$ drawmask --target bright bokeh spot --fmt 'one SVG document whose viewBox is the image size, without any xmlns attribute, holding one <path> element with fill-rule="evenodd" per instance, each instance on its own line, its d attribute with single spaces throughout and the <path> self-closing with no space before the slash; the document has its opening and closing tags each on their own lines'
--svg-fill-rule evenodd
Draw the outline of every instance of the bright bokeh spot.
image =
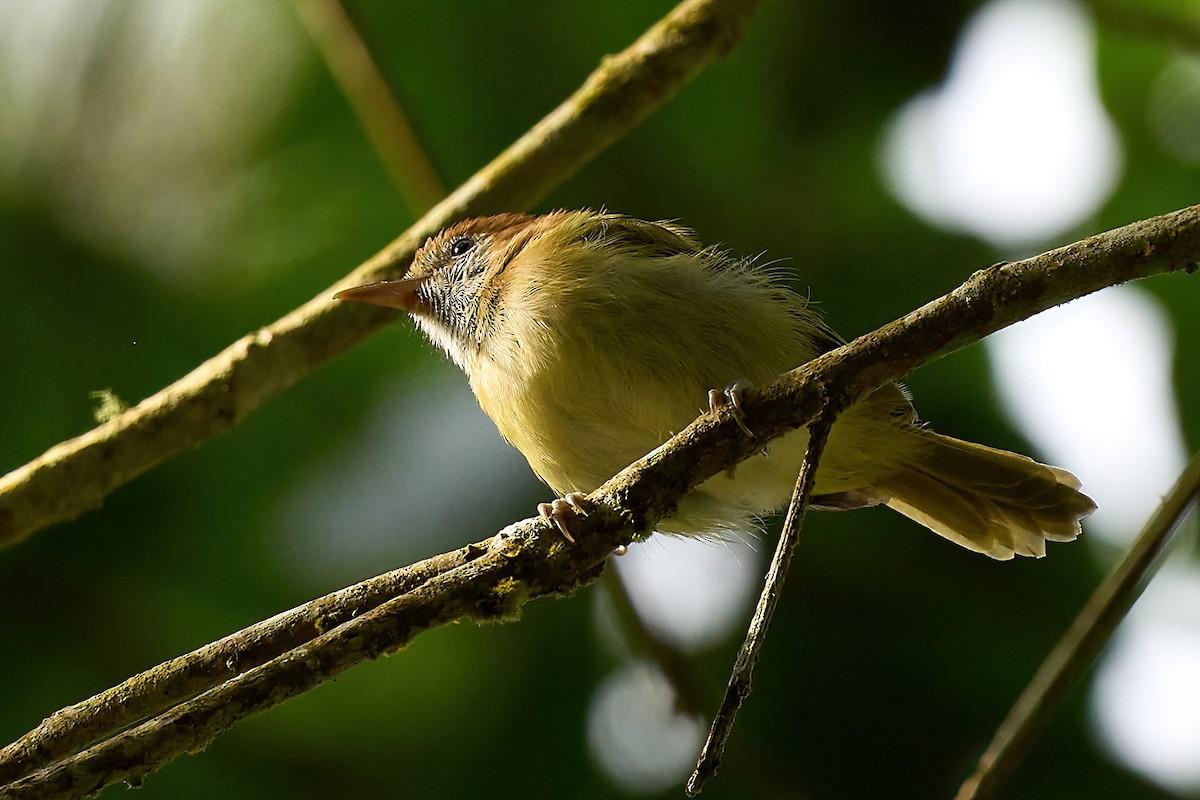
<svg viewBox="0 0 1200 800">
<path fill-rule="evenodd" d="M 1094 686 L 1092 712 L 1103 742 L 1134 769 L 1180 796 L 1200 797 L 1200 679 L 1200 624 L 1197 619 L 1200 602 L 1200 570 L 1193 564 L 1177 566 L 1171 563 L 1154 579 L 1118 634 L 1108 655 L 1099 665 Z"/>
<path fill-rule="evenodd" d="M 1155 82 L 1148 97 L 1147 111 L 1150 127 L 1162 148 L 1175 157 L 1187 163 L 1200 163 L 1200 56 L 1177 54 L 1164 69 Z"/>
<path fill-rule="evenodd" d="M 686 650 L 697 650 L 716 643 L 746 623 L 748 609 L 761 581 L 763 556 L 747 543 L 668 537 L 660 535 L 631 548 L 625 556 L 614 560 L 640 618 L 657 634 Z"/>
<path fill-rule="evenodd" d="M 1118 548 L 1127 545 L 1181 471 L 1185 460 L 1172 384 L 1172 333 L 1158 301 L 1136 287 L 1110 288 L 1014 326 L 986 340 L 1001 399 L 1017 426 L 1036 443 L 1043 458 L 1067 467 L 1077 475 L 1100 508 L 1085 523 L 1088 535 L 1099 535 Z"/>
<path fill-rule="evenodd" d="M 1117 183 L 1121 157 L 1117 133 L 1100 102 L 1094 67 L 1095 38 L 1090 20 L 1079 6 L 1065 0 L 1001 0 L 987 4 L 965 26 L 944 84 L 914 97 L 894 116 L 885 140 L 882 166 L 890 189 L 911 209 L 938 226 L 973 233 L 1003 248 L 1025 246 L 1063 233 L 1096 211 Z"/>
<path fill-rule="evenodd" d="M 638 661 L 622 668 L 607 676 L 594 695 L 588 712 L 587 735 L 590 750 L 601 768 L 613 783 L 630 793 L 651 794 L 679 785 L 692 768 L 705 733 L 705 725 L 700 719 L 676 711 L 674 689 L 656 668 Z"/>
</svg>

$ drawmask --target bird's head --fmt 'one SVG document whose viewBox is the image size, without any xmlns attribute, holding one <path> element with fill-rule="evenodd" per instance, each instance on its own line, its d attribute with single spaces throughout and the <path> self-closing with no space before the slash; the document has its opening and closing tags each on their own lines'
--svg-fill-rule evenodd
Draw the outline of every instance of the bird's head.
<svg viewBox="0 0 1200 800">
<path fill-rule="evenodd" d="M 431 340 L 443 348 L 463 370 L 469 373 L 472 361 L 484 349 L 501 316 L 501 301 L 504 272 L 532 237 L 538 217 L 522 214 L 504 214 L 466 220 L 449 227 L 429 239 L 417 252 L 404 278 L 365 285 L 337 292 L 334 299 L 364 302 L 407 311 Z"/>
<path fill-rule="evenodd" d="M 506 214 L 460 221 L 429 239 L 416 254 L 404 278 L 343 290 L 334 297 L 409 311 L 430 340 L 442 347 L 469 376 L 481 357 L 508 363 L 514 358 L 537 361 L 535 353 L 546 351 L 546 336 L 564 341 L 572 331 L 550 330 L 546 318 L 568 306 L 589 309 L 589 314 L 577 314 L 574 325 L 584 325 L 593 310 L 603 307 L 610 316 L 626 312 L 631 306 L 621 295 L 637 289 L 639 283 L 622 279 L 634 273 L 629 264 L 653 265 L 663 258 L 686 257 L 693 269 L 704 269 L 714 256 L 700 247 L 687 230 L 669 223 L 653 223 L 619 215 L 584 210 L 555 212 L 541 216 Z M 573 330 L 577 337 L 586 337 L 586 330 Z"/>
</svg>

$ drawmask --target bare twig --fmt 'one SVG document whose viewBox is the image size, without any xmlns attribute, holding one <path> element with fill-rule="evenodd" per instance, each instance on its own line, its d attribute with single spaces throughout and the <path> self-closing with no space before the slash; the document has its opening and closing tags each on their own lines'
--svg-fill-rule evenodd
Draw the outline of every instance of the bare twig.
<svg viewBox="0 0 1200 800">
<path fill-rule="evenodd" d="M 751 692 L 753 671 L 758 660 L 792 560 L 796 550 L 803 521 L 811 500 L 817 468 L 835 418 L 841 409 L 826 396 L 822 413 L 809 427 L 809 441 L 805 457 L 796 482 L 775 552 L 766 575 L 760 597 L 734 664 L 725 695 L 699 755 L 697 766 L 687 782 L 686 791 L 689 796 L 696 796 L 702 791 L 704 783 L 717 773 L 738 711 Z"/>
<path fill-rule="evenodd" d="M 297 12 L 359 120 L 390 177 L 414 215 L 422 214 L 444 197 L 446 190 L 388 81 L 381 71 L 341 0 L 294 0 Z"/>
<path fill-rule="evenodd" d="M 182 752 L 194 752 L 239 720 L 298 694 L 359 662 L 402 647 L 418 632 L 465 615 L 491 619 L 512 618 L 531 597 L 567 593 L 597 577 L 610 551 L 671 512 L 681 497 L 700 483 L 759 451 L 763 442 L 812 421 L 825 405 L 825 387 L 837 387 L 838 404 L 849 404 L 886 382 L 901 378 L 918 365 L 1054 305 L 1113 284 L 1152 274 L 1194 269 L 1200 250 L 1200 205 L 1117 229 L 1016 264 L 1001 265 L 976 273 L 962 286 L 904 317 L 800 367 L 742 401 L 760 439 L 750 440 L 732 417 L 702 416 L 669 442 L 609 480 L 590 496 L 596 510 L 576 521 L 578 545 L 568 546 L 546 524 L 531 519 L 503 531 L 479 556 L 438 574 L 414 589 L 139 726 L 2 788 L 5 797 L 70 797 L 117 780 L 136 780 Z"/>
<path fill-rule="evenodd" d="M 1160 561 L 1159 556 L 1166 549 L 1185 514 L 1200 494 L 1200 451 L 1191 458 L 1178 480 L 1147 522 L 1126 554 L 1099 586 L 1072 624 L 1047 657 L 996 732 L 973 773 L 960 788 L 955 800 L 985 800 L 998 796 L 1004 785 L 1055 713 L 1070 686 L 1090 667 L 1094 659 L 1141 594 Z"/>
<path fill-rule="evenodd" d="M 685 0 L 623 52 L 607 57 L 574 94 L 407 231 L 335 285 L 281 319 L 241 339 L 187 375 L 111 421 L 53 447 L 33 461 L 0 478 L 0 547 L 18 542 L 47 525 L 68 520 L 101 505 L 107 494 L 171 457 L 235 427 L 251 412 L 335 355 L 360 342 L 397 318 L 396 312 L 361 304 L 332 302 L 335 290 L 402 274 L 418 245 L 449 223 L 468 216 L 523 209 L 535 203 L 660 106 L 700 70 L 738 44 L 761 0 Z"/>
</svg>

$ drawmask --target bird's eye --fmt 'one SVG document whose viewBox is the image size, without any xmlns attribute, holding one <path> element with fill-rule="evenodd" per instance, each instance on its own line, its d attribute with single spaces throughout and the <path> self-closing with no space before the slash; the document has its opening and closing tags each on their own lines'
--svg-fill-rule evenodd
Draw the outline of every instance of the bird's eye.
<svg viewBox="0 0 1200 800">
<path fill-rule="evenodd" d="M 447 249 L 448 255 L 452 258 L 459 258 L 471 252 L 476 247 L 476 242 L 470 237 L 459 237 L 451 241 Z"/>
</svg>

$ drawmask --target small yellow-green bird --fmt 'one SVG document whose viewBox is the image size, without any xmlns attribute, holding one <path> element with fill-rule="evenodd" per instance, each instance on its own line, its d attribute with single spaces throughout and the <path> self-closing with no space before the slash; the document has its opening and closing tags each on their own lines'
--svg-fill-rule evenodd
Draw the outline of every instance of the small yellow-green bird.
<svg viewBox="0 0 1200 800">
<path fill-rule="evenodd" d="M 582 210 L 541 215 L 507 214 L 459 222 L 426 241 L 404 279 L 342 291 L 336 297 L 404 309 L 466 374 L 479 403 L 503 436 L 523 453 L 535 473 L 565 499 L 539 507 L 568 536 L 565 517 L 582 496 L 689 424 L 704 397 L 739 414 L 739 394 L 749 385 L 762 384 L 842 343 L 805 299 L 750 262 L 699 244 L 691 232 L 674 224 Z M 1080 533 L 1080 520 L 1096 508 L 1071 473 L 1017 454 L 943 436 L 921 425 L 903 388 L 892 383 L 843 412 L 834 425 L 816 476 L 814 507 L 846 509 L 884 504 L 953 542 L 997 559 L 1045 555 L 1045 541 L 1070 541 Z M 657 529 L 664 533 L 719 536 L 756 529 L 758 516 L 787 504 L 807 445 L 808 431 L 797 430 L 773 442 L 767 452 L 699 485 Z"/>
</svg>

